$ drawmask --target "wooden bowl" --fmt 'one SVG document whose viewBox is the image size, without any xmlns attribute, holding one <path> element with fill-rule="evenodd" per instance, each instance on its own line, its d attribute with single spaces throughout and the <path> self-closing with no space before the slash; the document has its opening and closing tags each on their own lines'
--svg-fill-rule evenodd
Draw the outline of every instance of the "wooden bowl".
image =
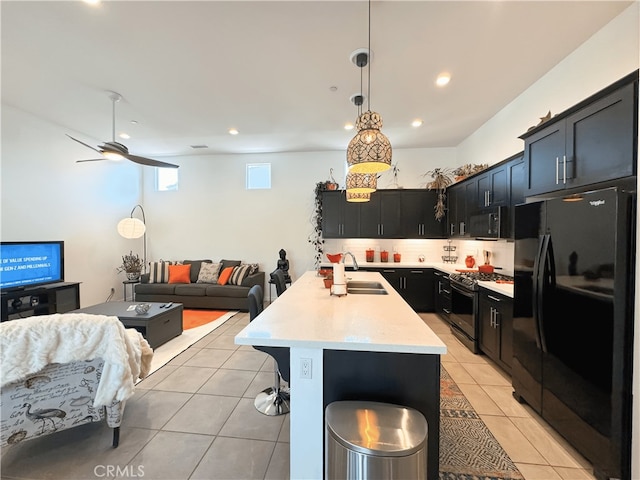
<svg viewBox="0 0 640 480">
<path fill-rule="evenodd" d="M 342 258 L 342 254 L 341 253 L 335 254 L 331 254 L 327 253 L 326 255 L 330 262 L 333 263 L 338 263 L 340 262 Z"/>
</svg>

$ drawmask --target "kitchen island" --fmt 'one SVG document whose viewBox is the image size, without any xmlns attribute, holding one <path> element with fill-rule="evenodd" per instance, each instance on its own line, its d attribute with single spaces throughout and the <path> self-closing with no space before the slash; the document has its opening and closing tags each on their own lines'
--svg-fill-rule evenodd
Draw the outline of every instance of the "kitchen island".
<svg viewBox="0 0 640 480">
<path fill-rule="evenodd" d="M 307 272 L 269 306 L 235 337 L 235 344 L 290 347 L 291 382 L 290 479 L 323 479 L 324 443 L 324 410 L 329 403 L 340 400 L 368 400 L 397 404 L 414 408 L 424 415 L 428 424 L 427 470 L 429 479 L 438 479 L 440 384 L 440 355 L 446 354 L 446 346 L 378 272 L 347 272 L 347 279 L 380 282 L 388 294 L 349 294 L 340 297 L 331 295 L 316 272 Z"/>
</svg>

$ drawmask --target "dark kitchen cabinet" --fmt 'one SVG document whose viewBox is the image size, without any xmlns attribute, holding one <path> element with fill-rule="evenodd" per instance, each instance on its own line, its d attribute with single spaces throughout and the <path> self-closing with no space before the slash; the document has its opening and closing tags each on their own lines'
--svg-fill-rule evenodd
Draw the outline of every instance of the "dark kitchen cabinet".
<svg viewBox="0 0 640 480">
<path fill-rule="evenodd" d="M 438 270 L 434 270 L 433 275 L 434 297 L 434 311 L 444 320 L 448 323 L 450 323 L 449 316 L 451 312 L 451 289 L 449 277 L 449 274 Z"/>
<path fill-rule="evenodd" d="M 527 196 L 584 186 L 634 175 L 636 171 L 638 101 L 637 96 L 637 71 L 521 136 L 525 143 L 524 157 L 525 163 L 525 192 Z"/>
<path fill-rule="evenodd" d="M 472 205 L 472 212 L 489 207 L 507 206 L 508 202 L 507 173 L 506 165 L 502 163 L 494 167 L 487 169 L 475 178 L 476 187 L 475 188 L 475 201 Z"/>
<path fill-rule="evenodd" d="M 479 349 L 510 374 L 512 365 L 513 349 L 513 299 L 486 289 L 481 289 L 479 297 L 479 327 L 480 331 L 479 342 Z"/>
<path fill-rule="evenodd" d="M 468 221 L 467 218 L 467 197 L 474 199 L 475 195 L 474 187 L 468 182 L 461 182 L 450 187 L 446 190 L 447 200 L 447 221 L 448 229 L 447 233 L 449 237 L 462 237 L 466 235 L 467 230 L 466 226 Z"/>
<path fill-rule="evenodd" d="M 371 201 L 360 204 L 360 229 L 359 236 L 362 238 L 403 238 L 403 234 L 401 210 L 401 190 L 378 190 L 371 195 Z"/>
<path fill-rule="evenodd" d="M 322 233 L 324 238 L 356 238 L 359 236 L 360 224 L 360 213 L 359 204 L 346 201 L 346 195 L 344 191 L 327 191 L 322 193 Z"/>
<path fill-rule="evenodd" d="M 390 267 L 388 268 L 363 268 L 362 270 L 379 272 L 394 288 L 411 307 L 417 312 L 434 312 L 434 273 L 433 269 L 422 269 L 394 268 Z"/>
<path fill-rule="evenodd" d="M 401 203 L 402 219 L 404 238 L 443 238 L 445 235 L 445 219 L 436 220 L 434 208 L 437 202 L 438 192 L 434 190 L 406 190 L 401 192 Z"/>
</svg>

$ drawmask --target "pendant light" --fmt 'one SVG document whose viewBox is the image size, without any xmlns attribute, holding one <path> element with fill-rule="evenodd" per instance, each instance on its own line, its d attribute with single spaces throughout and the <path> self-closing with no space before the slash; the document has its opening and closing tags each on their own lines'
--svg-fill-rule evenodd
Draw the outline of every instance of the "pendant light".
<svg viewBox="0 0 640 480">
<path fill-rule="evenodd" d="M 348 172 L 346 176 L 346 191 L 354 193 L 373 193 L 377 187 L 377 175 L 368 173 L 356 173 Z"/>
<path fill-rule="evenodd" d="M 370 193 L 355 193 L 347 191 L 346 194 L 346 198 L 348 202 L 366 202 L 370 201 Z"/>
<path fill-rule="evenodd" d="M 377 112 L 373 112 L 370 107 L 371 91 L 370 81 L 371 75 L 371 0 L 369 0 L 368 9 L 368 48 L 366 52 L 353 52 L 352 59 L 361 70 L 361 87 L 362 85 L 362 68 L 368 64 L 367 109 L 364 113 L 360 114 L 356 122 L 357 133 L 348 145 L 347 154 L 347 162 L 351 173 L 375 173 L 384 171 L 391 168 L 392 148 L 388 139 L 380 130 L 382 126 L 382 118 Z"/>
</svg>

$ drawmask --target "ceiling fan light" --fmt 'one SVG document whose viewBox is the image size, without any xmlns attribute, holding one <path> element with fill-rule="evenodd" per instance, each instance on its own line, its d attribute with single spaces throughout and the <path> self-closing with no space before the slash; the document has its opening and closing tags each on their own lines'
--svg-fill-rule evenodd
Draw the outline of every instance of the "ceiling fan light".
<svg viewBox="0 0 640 480">
<path fill-rule="evenodd" d="M 105 158 L 112 160 L 121 160 L 125 158 L 120 154 L 116 152 L 106 151 L 102 153 Z"/>
<path fill-rule="evenodd" d="M 355 173 L 349 172 L 346 176 L 346 189 L 347 193 L 371 193 L 375 191 L 377 187 L 377 175 L 372 173 Z"/>
<path fill-rule="evenodd" d="M 370 201 L 371 194 L 369 193 L 356 193 L 347 191 L 346 194 L 346 200 L 349 202 L 366 202 Z"/>
</svg>

